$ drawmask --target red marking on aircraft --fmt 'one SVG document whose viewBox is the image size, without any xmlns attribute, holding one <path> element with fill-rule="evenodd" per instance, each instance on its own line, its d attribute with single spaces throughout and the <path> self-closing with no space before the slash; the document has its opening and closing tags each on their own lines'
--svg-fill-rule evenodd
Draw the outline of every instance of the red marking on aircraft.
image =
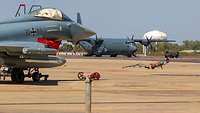
<svg viewBox="0 0 200 113">
<path fill-rule="evenodd" d="M 36 38 L 37 42 L 45 44 L 47 44 L 49 48 L 51 48 L 58 49 L 61 43 L 61 41 L 57 41 L 43 38 L 37 38 L 37 40 Z"/>
</svg>

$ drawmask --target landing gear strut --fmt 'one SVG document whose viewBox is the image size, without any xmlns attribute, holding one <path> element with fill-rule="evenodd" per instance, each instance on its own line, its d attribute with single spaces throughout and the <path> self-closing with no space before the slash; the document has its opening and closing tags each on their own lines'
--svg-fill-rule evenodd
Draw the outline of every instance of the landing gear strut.
<svg viewBox="0 0 200 113">
<path fill-rule="evenodd" d="M 36 82 L 40 81 L 40 76 L 42 75 L 38 72 L 34 72 L 32 75 L 32 79 L 35 83 Z"/>
<path fill-rule="evenodd" d="M 34 69 L 30 68 L 28 70 L 28 77 L 31 78 L 32 78 L 33 82 L 37 82 L 40 81 L 40 80 L 43 76 L 45 81 L 46 80 L 48 79 L 48 75 L 43 75 L 39 72 L 39 68 L 32 68 Z"/>
<path fill-rule="evenodd" d="M 1 67 L 0 68 L 0 80 L 3 75 L 4 80 L 3 78 L 4 81 L 6 79 L 6 75 L 7 76 L 11 77 L 11 79 L 13 83 L 17 83 L 20 84 L 24 82 L 25 78 L 25 77 L 32 78 L 33 81 L 36 82 L 40 81 L 40 80 L 43 76 L 45 81 L 48 79 L 49 75 L 44 75 L 39 72 L 39 68 L 27 68 L 23 69 L 25 68 L 8 67 L 3 66 Z"/>
</svg>

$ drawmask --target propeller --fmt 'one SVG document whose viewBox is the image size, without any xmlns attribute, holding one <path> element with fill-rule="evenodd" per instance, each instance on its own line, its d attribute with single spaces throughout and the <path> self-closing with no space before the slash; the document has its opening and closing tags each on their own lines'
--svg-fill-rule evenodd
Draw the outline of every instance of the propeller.
<svg viewBox="0 0 200 113">
<path fill-rule="evenodd" d="M 102 36 L 100 39 L 97 34 L 95 35 L 94 46 L 99 46 L 103 43 L 104 39 L 103 41 Z"/>
<path fill-rule="evenodd" d="M 95 40 L 98 41 L 98 35 L 96 33 L 95 38 Z"/>
<path fill-rule="evenodd" d="M 147 36 L 145 36 L 146 40 L 146 43 L 144 44 L 146 47 L 150 46 L 150 49 L 154 51 L 155 51 L 155 49 L 152 44 L 152 35 L 150 38 Z"/>
<path fill-rule="evenodd" d="M 98 44 L 99 41 L 98 36 L 96 33 L 95 38 L 95 45 Z"/>
<path fill-rule="evenodd" d="M 133 43 L 131 44 L 135 43 L 134 40 L 134 33 L 133 35 L 129 36 L 131 37 L 127 36 L 127 41 L 128 39 L 127 43 Z"/>
<path fill-rule="evenodd" d="M 101 46 L 104 40 L 101 38 L 99 38 L 97 34 L 95 36 L 94 43 L 92 47 L 93 54 L 97 55 L 95 56 L 100 56 L 103 51 L 104 48 L 101 48 Z"/>
<path fill-rule="evenodd" d="M 136 49 L 131 53 L 131 56 L 135 56 L 136 58 L 136 52 L 138 47 L 136 43 L 135 44 L 134 35 L 133 33 L 130 37 L 128 35 L 127 38 L 127 42 L 125 43 L 130 44 L 133 46 L 131 47 Z"/>
<path fill-rule="evenodd" d="M 127 36 L 130 41 L 134 41 L 134 35 L 133 33 L 130 37 L 128 36 Z"/>
<path fill-rule="evenodd" d="M 134 39 L 134 33 L 131 37 L 132 42 Z"/>
</svg>

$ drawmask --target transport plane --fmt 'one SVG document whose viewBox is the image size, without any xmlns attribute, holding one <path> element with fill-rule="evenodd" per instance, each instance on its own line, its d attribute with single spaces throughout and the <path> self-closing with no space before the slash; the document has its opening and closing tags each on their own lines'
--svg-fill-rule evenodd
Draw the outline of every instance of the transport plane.
<svg viewBox="0 0 200 113">
<path fill-rule="evenodd" d="M 88 53 L 84 56 L 91 56 L 96 55 L 94 56 L 100 57 L 103 55 L 110 55 L 110 57 L 115 57 L 118 55 L 124 55 L 128 57 L 136 56 L 137 48 L 136 42 L 137 43 L 139 43 L 145 46 L 146 47 L 151 46 L 149 47 L 153 48 L 151 43 L 154 42 L 175 42 L 175 40 L 168 40 L 152 39 L 152 37 L 146 37 L 146 39 L 134 39 L 134 35 L 132 35 L 131 39 L 130 37 L 124 38 L 98 38 L 96 34 L 96 38 L 92 38 L 84 39 L 80 40 L 78 44 Z M 82 24 L 82 22 L 80 13 L 77 13 L 77 23 Z"/>
</svg>

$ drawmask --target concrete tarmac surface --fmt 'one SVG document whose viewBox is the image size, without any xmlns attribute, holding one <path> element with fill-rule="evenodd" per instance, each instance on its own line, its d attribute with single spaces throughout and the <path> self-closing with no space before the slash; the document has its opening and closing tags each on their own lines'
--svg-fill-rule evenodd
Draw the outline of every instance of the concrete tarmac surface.
<svg viewBox="0 0 200 113">
<path fill-rule="evenodd" d="M 196 63 L 191 63 L 173 62 L 166 65 L 163 70 L 159 68 L 154 70 L 150 70 L 142 68 L 132 68 L 122 69 L 123 66 L 140 63 L 148 64 L 155 61 L 140 61 L 116 59 L 81 59 L 67 59 L 67 63 L 63 66 L 49 69 L 40 69 L 45 74 L 51 75 L 48 81 L 42 81 L 38 83 L 34 83 L 27 77 L 25 83 L 21 85 L 11 84 L 10 78 L 6 78 L 6 81 L 0 81 L 0 113 L 84 113 L 85 108 L 84 107 L 84 82 L 77 79 L 77 73 L 81 71 L 86 72 L 99 72 L 103 75 L 100 81 L 93 81 L 93 98 L 92 112 L 95 113 L 200 113 L 200 64 Z"/>
</svg>

